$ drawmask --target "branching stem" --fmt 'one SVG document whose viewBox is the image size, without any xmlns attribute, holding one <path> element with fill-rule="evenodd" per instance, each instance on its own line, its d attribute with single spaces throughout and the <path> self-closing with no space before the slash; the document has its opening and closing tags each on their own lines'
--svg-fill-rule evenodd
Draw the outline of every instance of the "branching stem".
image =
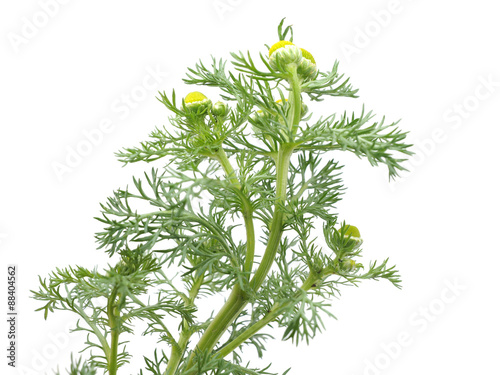
<svg viewBox="0 0 500 375">
<path fill-rule="evenodd" d="M 291 156 L 294 150 L 293 143 L 280 144 L 276 167 L 276 195 L 274 212 L 270 227 L 269 239 L 262 260 L 250 282 L 250 287 L 253 293 L 257 292 L 265 280 L 275 260 L 283 230 L 283 218 L 284 214 L 283 209 L 285 204 L 288 179 L 288 173 Z M 248 297 L 239 284 L 236 283 L 228 299 L 204 333 L 190 357 L 186 369 L 189 370 L 193 365 L 196 352 L 205 352 L 213 350 L 220 338 L 230 325 L 237 317 L 248 303 Z M 292 127 L 298 126 L 300 120 L 301 108 L 300 86 L 295 69 L 295 74 L 292 79 L 291 90 L 290 96 L 293 101 L 294 110 L 290 112 Z M 228 168 L 228 162 L 222 163 Z M 229 175 L 234 174 L 229 168 Z"/>
<path fill-rule="evenodd" d="M 252 206 L 247 196 L 241 191 L 242 187 L 230 162 L 224 150 L 221 148 L 217 151 L 216 158 L 217 158 L 234 187 L 242 202 L 242 208 L 241 208 L 246 230 L 247 247 L 244 268 L 244 272 L 251 272 L 254 260 L 255 246 L 255 232 L 253 220 L 253 211 Z"/>
<path fill-rule="evenodd" d="M 232 352 L 247 340 L 278 317 L 282 312 L 292 304 L 292 301 L 287 301 L 285 302 L 275 303 L 269 312 L 261 319 L 249 327 L 233 340 L 216 353 L 217 357 L 223 358 Z M 319 279 L 318 275 L 311 273 L 300 288 L 296 293 L 295 297 L 301 296 L 300 294 L 308 291 L 317 283 Z"/>
<path fill-rule="evenodd" d="M 193 332 L 190 328 L 188 323 L 184 320 L 182 323 L 182 328 L 180 336 L 176 346 L 172 346 L 171 355 L 164 375 L 174 375 L 179 365 L 190 338 Z M 202 285 L 203 285 L 204 277 L 203 275 L 198 277 L 191 287 L 188 298 L 185 303 L 186 307 L 189 307 L 193 305 L 196 298 Z"/>
</svg>

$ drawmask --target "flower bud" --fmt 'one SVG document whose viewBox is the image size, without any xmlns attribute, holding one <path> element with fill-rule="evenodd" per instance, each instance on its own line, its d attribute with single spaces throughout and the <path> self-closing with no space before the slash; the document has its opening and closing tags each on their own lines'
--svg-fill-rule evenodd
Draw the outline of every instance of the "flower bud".
<svg viewBox="0 0 500 375">
<path fill-rule="evenodd" d="M 301 48 L 302 56 L 303 57 L 299 64 L 297 69 L 297 73 L 304 79 L 304 81 L 315 79 L 318 73 L 318 69 L 317 69 L 315 60 L 311 53 Z"/>
<path fill-rule="evenodd" d="M 344 259 L 340 262 L 340 266 L 342 270 L 348 272 L 352 271 L 355 267 L 356 263 L 354 260 L 350 259 Z"/>
<path fill-rule="evenodd" d="M 191 92 L 185 97 L 184 101 L 186 109 L 190 112 L 200 115 L 205 113 L 211 106 L 211 101 L 203 94 L 199 92 Z"/>
<path fill-rule="evenodd" d="M 351 225 L 347 225 L 344 234 L 344 238 L 348 240 L 349 241 L 349 245 L 353 244 L 353 249 L 356 249 L 360 247 L 363 241 L 362 240 L 360 236 L 360 233 L 357 227 Z"/>
<path fill-rule="evenodd" d="M 250 115 L 251 120 L 258 123 L 263 122 L 267 116 L 262 110 L 258 110 L 256 111 Z M 255 134 L 261 134 L 262 132 L 261 130 L 253 125 L 251 127 Z"/>
<path fill-rule="evenodd" d="M 345 272 L 350 272 L 360 269 L 358 268 L 363 268 L 363 265 L 359 263 L 357 263 L 352 259 L 344 259 L 340 261 L 340 269 Z"/>
<path fill-rule="evenodd" d="M 272 46 L 269 51 L 270 64 L 273 69 L 278 70 L 286 69 L 286 65 L 294 63 L 299 64 L 302 59 L 302 53 L 300 49 L 292 43 L 288 41 L 279 41 Z"/>
<path fill-rule="evenodd" d="M 309 110 L 307 105 L 303 102 L 302 101 L 301 110 L 302 117 L 306 117 L 305 116 L 308 112 Z"/>
<path fill-rule="evenodd" d="M 212 111 L 213 115 L 218 117 L 222 117 L 226 116 L 227 112 L 228 109 L 226 104 L 220 101 L 219 101 L 214 104 L 213 103 Z"/>
<path fill-rule="evenodd" d="M 261 110 L 258 110 L 251 114 L 251 116 L 252 120 L 256 121 L 260 121 L 266 117 L 267 117 L 265 113 Z"/>
<path fill-rule="evenodd" d="M 265 112 L 261 110 L 257 110 L 257 111 L 250 115 L 252 122 L 259 124 L 264 124 L 269 119 L 270 115 Z M 272 144 L 272 138 L 271 136 L 267 134 L 263 134 L 263 131 L 258 127 L 251 123 L 251 127 L 255 135 L 265 138 L 268 142 Z"/>
</svg>

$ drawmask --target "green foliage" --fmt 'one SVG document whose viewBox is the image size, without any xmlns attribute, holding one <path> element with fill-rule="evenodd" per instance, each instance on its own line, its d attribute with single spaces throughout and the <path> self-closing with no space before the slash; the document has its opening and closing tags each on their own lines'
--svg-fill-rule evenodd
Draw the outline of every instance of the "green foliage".
<svg viewBox="0 0 500 375">
<path fill-rule="evenodd" d="M 71 367 L 66 371 L 70 375 L 95 375 L 97 374 L 97 370 L 91 365 L 84 363 L 80 357 L 77 361 L 72 356 L 71 358 Z M 60 371 L 56 371 L 54 375 L 60 375 Z"/>
<path fill-rule="evenodd" d="M 232 53 L 232 72 L 225 61 L 213 58 L 208 65 L 201 61 L 187 71 L 186 84 L 219 88 L 222 103 L 197 93 L 187 103 L 172 94 L 160 93 L 158 100 L 172 113 L 169 125 L 155 129 L 148 140 L 118 152 L 117 157 L 124 163 L 163 161 L 163 167 L 154 168 L 141 179 L 134 177 L 130 187 L 116 190 L 101 206 L 103 229 L 95 234 L 98 248 L 105 250 L 114 263 L 101 270 L 90 270 L 79 266 L 57 269 L 46 278 L 40 278 L 40 287 L 32 296 L 41 302 L 45 317 L 56 310 L 70 310 L 80 317 L 74 330 L 88 333 L 84 350 L 88 355 L 88 364 L 73 363 L 69 374 L 96 374 L 96 368 L 113 375 L 134 357 L 125 344 L 139 333 L 153 336 L 159 344 L 153 354 L 145 357 L 141 374 L 167 375 L 182 374 L 270 374 L 269 368 L 255 369 L 244 361 L 244 349 L 251 345 L 262 358 L 271 334 L 264 330 L 273 326 L 281 332 L 283 340 L 291 340 L 295 343 L 308 342 L 324 328 L 323 319 L 334 316 L 328 300 L 339 295 L 340 287 L 358 285 L 360 281 L 385 279 L 400 288 L 399 274 L 387 261 L 360 264 L 362 239 L 351 237 L 353 227 L 339 222 L 335 207 L 345 191 L 341 175 L 342 167 L 336 158 L 337 152 L 348 151 L 374 165 L 386 165 L 390 178 L 395 178 L 401 170 L 405 156 L 411 153 L 397 122 L 373 121 L 374 115 L 362 109 L 360 115 L 334 114 L 315 118 L 307 109 L 307 101 L 333 100 L 337 97 L 356 98 L 357 91 L 338 71 L 337 61 L 329 72 L 317 71 L 293 44 L 287 43 L 288 49 L 276 49 L 280 56 L 272 65 L 266 52 L 257 59 L 244 52 Z M 215 309 L 210 317 L 199 317 L 197 307 L 215 294 L 227 292 L 228 296 L 223 306 Z M 293 29 L 281 22 L 278 28 L 278 39 L 293 41 Z M 137 323 L 147 327 L 138 333 Z M 323 234 L 316 229 L 323 226 Z"/>
</svg>

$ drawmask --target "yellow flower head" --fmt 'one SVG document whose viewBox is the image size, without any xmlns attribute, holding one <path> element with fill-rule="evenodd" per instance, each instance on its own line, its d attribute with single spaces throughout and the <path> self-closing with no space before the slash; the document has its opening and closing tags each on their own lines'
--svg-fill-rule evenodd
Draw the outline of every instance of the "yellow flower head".
<svg viewBox="0 0 500 375">
<path fill-rule="evenodd" d="M 288 41 L 283 41 L 283 40 L 274 44 L 269 50 L 269 56 L 270 56 L 278 49 L 283 47 L 287 45 L 294 45 L 293 43 Z"/>
<path fill-rule="evenodd" d="M 195 91 L 196 92 L 192 92 L 187 95 L 184 100 L 186 104 L 188 104 L 198 102 L 202 102 L 202 101 L 207 99 L 207 97 L 203 94 L 199 92 Z"/>
<path fill-rule="evenodd" d="M 292 43 L 288 41 L 279 41 L 272 46 L 269 50 L 269 60 L 271 67 L 275 70 L 281 71 L 285 74 L 287 71 L 286 66 L 289 64 L 299 64 L 302 59 L 302 54 L 299 48 Z"/>
<path fill-rule="evenodd" d="M 298 47 L 291 42 L 282 40 L 272 45 L 269 51 L 270 66 L 275 70 L 281 71 L 283 73 L 288 73 L 288 69 L 286 66 L 289 64 L 297 64 L 297 72 L 303 81 L 308 81 L 316 78 L 318 72 L 315 60 L 311 53 L 304 49 Z"/>
<path fill-rule="evenodd" d="M 203 94 L 199 92 L 191 92 L 184 98 L 184 102 L 187 110 L 192 113 L 194 113 L 198 115 L 202 115 L 206 113 L 209 108 L 211 108 L 212 104 L 211 100 L 209 99 Z"/>
<path fill-rule="evenodd" d="M 306 50 L 302 48 L 299 49 L 301 49 L 303 58 L 305 58 L 309 60 L 314 64 L 316 64 L 315 60 L 311 53 Z"/>
</svg>

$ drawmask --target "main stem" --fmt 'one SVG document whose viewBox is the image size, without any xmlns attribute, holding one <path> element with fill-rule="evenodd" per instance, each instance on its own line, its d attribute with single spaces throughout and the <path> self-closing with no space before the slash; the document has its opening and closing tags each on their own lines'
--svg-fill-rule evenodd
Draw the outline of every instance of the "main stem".
<svg viewBox="0 0 500 375">
<path fill-rule="evenodd" d="M 276 204 L 271 226 L 270 237 L 263 257 L 250 284 L 253 291 L 257 291 L 264 281 L 274 261 L 279 244 L 283 228 L 282 227 L 283 215 L 282 206 L 286 198 L 286 188 L 288 181 L 288 172 L 290 157 L 293 151 L 293 147 L 286 145 L 281 145 L 279 152 L 277 170 Z M 248 298 L 241 288 L 239 284 L 236 283 L 228 299 L 202 336 L 194 352 L 203 352 L 212 350 L 223 334 L 234 320 L 241 312 L 248 302 Z M 190 357 L 186 370 L 192 367 L 194 359 L 194 353 Z"/>
<path fill-rule="evenodd" d="M 276 177 L 276 199 L 275 208 L 270 228 L 270 235 L 263 258 L 257 269 L 255 274 L 251 281 L 251 286 L 253 291 L 257 291 L 263 283 L 271 267 L 274 262 L 283 230 L 283 217 L 284 213 L 282 207 L 286 200 L 286 190 L 288 182 L 288 171 L 290 162 L 290 158 L 294 149 L 292 145 L 284 144 L 279 148 Z"/>
<path fill-rule="evenodd" d="M 118 367 L 118 353 L 119 337 L 120 333 L 118 324 L 119 314 L 115 305 L 117 294 L 116 287 L 111 294 L 108 300 L 107 310 L 109 325 L 111 332 L 111 343 L 110 348 L 109 355 L 107 359 L 108 365 L 108 371 L 109 375 L 116 375 Z"/>
</svg>

